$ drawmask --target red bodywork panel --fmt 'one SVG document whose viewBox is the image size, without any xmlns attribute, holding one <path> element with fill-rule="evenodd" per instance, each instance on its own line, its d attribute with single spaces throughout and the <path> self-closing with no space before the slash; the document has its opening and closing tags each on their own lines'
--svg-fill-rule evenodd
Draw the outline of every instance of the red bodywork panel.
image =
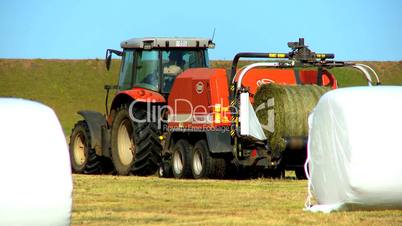
<svg viewBox="0 0 402 226">
<path fill-rule="evenodd" d="M 168 115 L 168 127 L 171 129 L 197 129 L 206 130 L 210 128 L 215 128 L 219 126 L 230 126 L 229 99 L 229 94 L 228 83 L 225 69 L 194 68 L 186 70 L 176 78 L 168 98 L 168 105 L 170 109 Z M 251 102 L 253 102 L 253 96 L 260 85 L 269 83 L 288 84 L 317 84 L 317 71 L 313 70 L 299 70 L 297 74 L 295 69 L 258 69 L 256 68 L 249 71 L 243 78 L 242 85 L 249 88 Z M 324 85 L 332 87 L 334 89 L 338 87 L 334 76 L 324 69 L 322 81 Z M 223 119 L 225 116 L 225 120 L 216 121 L 215 118 Z M 219 108 L 213 107 L 218 104 Z"/>
<path fill-rule="evenodd" d="M 126 102 L 128 98 L 130 103 L 132 101 L 130 100 L 135 100 L 139 102 L 143 102 L 162 103 L 166 103 L 166 99 L 160 94 L 154 91 L 142 88 L 134 88 L 130 90 L 119 91 L 116 95 L 113 100 L 112 107 L 112 109 L 117 106 L 119 106 L 122 102 Z M 108 115 L 110 116 L 106 119 L 110 126 L 113 120 L 112 115 Z"/>
<path fill-rule="evenodd" d="M 213 128 L 217 125 L 215 121 L 214 107 L 219 103 L 222 108 L 224 107 L 228 108 L 229 104 L 229 92 L 227 78 L 225 69 L 193 68 L 185 71 L 176 78 L 168 98 L 168 105 L 170 109 L 168 117 L 168 124 L 169 128 L 195 128 L 204 129 Z M 230 125 L 230 121 L 217 123 L 221 126 Z"/>
<path fill-rule="evenodd" d="M 251 102 L 253 103 L 253 97 L 257 90 L 260 85 L 264 84 L 272 83 L 283 84 L 317 84 L 317 70 L 300 70 L 297 77 L 294 69 L 264 69 L 254 68 L 247 72 L 243 78 L 242 83 L 243 87 L 249 87 L 250 97 Z M 334 89 L 338 87 L 334 76 L 327 71 L 323 69 L 323 78 L 322 76 L 323 85 L 330 86 Z M 239 73 L 238 71 L 235 81 L 237 82 Z"/>
<path fill-rule="evenodd" d="M 125 94 L 131 97 L 135 100 L 141 102 L 147 102 L 164 103 L 167 101 L 166 100 L 161 94 L 157 93 L 157 92 L 142 88 L 132 88 L 134 89 L 121 91 L 115 96 L 117 97 L 118 95 Z"/>
</svg>

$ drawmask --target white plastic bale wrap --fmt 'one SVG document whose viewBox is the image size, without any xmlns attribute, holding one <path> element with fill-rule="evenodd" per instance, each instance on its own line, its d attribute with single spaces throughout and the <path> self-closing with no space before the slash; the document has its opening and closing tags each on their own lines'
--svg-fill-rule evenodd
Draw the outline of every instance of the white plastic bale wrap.
<svg viewBox="0 0 402 226">
<path fill-rule="evenodd" d="M 376 209 L 391 208 L 402 209 L 402 147 L 401 143 L 402 135 L 402 87 L 356 87 L 334 90 L 324 95 L 320 100 L 309 119 L 310 131 L 308 146 L 308 157 L 310 177 L 309 182 L 310 189 L 318 204 L 311 207 L 306 202 L 307 210 L 314 211 L 330 212 L 336 210 Z"/>
<path fill-rule="evenodd" d="M 71 220 L 72 196 L 72 180 L 69 156 L 65 137 L 57 117 L 52 109 L 40 103 L 21 99 L 7 98 L 0 98 L 0 178 L 1 182 L 0 191 L 0 225 L 69 225 Z"/>
<path fill-rule="evenodd" d="M 260 123 L 257 117 L 252 105 L 251 105 L 249 97 L 249 93 L 241 93 L 240 96 L 240 115 L 239 119 L 241 124 L 241 128 L 240 132 L 242 136 L 243 135 L 253 137 L 259 140 L 265 140 L 267 139 L 262 128 Z"/>
</svg>

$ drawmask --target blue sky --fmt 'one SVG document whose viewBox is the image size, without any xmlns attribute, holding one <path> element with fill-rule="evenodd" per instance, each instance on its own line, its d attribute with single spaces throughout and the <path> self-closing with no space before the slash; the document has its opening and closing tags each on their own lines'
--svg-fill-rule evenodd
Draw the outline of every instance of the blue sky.
<svg viewBox="0 0 402 226">
<path fill-rule="evenodd" d="M 338 60 L 402 60 L 402 0 L 320 0 L 276 0 L 220 1 L 205 0 L 201 1 L 179 0 L 164 1 L 160 0 L 147 1 L 66 0 L 0 0 L 0 58 L 51 58 L 68 59 L 103 58 L 106 48 L 119 48 L 120 41 L 134 37 L 155 36 L 177 36 L 210 37 L 216 27 L 215 43 L 217 48 L 210 51 L 210 58 L 215 59 L 231 59 L 237 52 L 244 51 L 275 52 L 288 52 L 287 41 L 295 41 L 300 37 L 304 37 L 308 45 L 317 52 L 334 52 Z"/>
</svg>

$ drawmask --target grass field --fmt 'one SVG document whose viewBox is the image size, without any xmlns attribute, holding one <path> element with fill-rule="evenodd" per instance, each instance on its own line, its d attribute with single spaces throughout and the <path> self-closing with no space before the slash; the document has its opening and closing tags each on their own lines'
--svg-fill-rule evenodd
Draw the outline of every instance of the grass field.
<svg viewBox="0 0 402 226">
<path fill-rule="evenodd" d="M 72 221 L 74 225 L 132 225 L 143 224 L 166 225 L 178 224 L 213 225 L 265 225 L 269 224 L 280 225 L 318 224 L 331 225 L 337 224 L 348 225 L 402 225 L 402 211 L 367 211 L 345 212 L 330 214 L 313 214 L 302 211 L 306 193 L 306 181 L 297 181 L 290 178 L 283 180 L 271 180 L 265 179 L 232 181 L 159 179 L 155 177 L 119 177 L 106 175 L 100 176 L 92 176 L 74 175 L 74 201 Z M 103 88 L 104 84 L 116 84 L 119 65 L 119 61 L 114 61 L 110 72 L 105 71 L 103 60 L 4 60 L 0 61 L 0 96 L 11 96 L 32 99 L 42 102 L 54 108 L 63 126 L 66 136 L 68 136 L 75 122 L 81 118 L 75 112 L 84 109 L 105 112 L 104 102 L 105 94 Z M 402 61 L 400 62 L 369 62 L 380 74 L 384 84 L 402 85 Z M 341 87 L 356 85 L 366 85 L 361 75 L 348 69 L 333 69 Z M 215 61 L 211 66 L 228 68 L 231 62 Z"/>
<path fill-rule="evenodd" d="M 155 177 L 130 177 L 74 175 L 74 209 L 72 221 L 74 225 L 226 225 L 402 225 L 402 210 L 340 212 L 328 214 L 306 212 L 302 210 L 306 195 L 306 181 L 298 181 L 291 178 L 284 180 L 277 180 L 263 179 L 231 181 L 227 180 L 188 180 L 162 179 Z"/>
</svg>

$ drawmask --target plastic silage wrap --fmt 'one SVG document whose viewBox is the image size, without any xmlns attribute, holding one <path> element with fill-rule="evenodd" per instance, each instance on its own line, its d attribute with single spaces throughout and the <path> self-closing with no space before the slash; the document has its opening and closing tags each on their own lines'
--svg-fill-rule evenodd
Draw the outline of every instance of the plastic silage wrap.
<svg viewBox="0 0 402 226">
<path fill-rule="evenodd" d="M 274 151 L 284 151 L 286 147 L 285 137 L 308 137 L 308 116 L 315 106 L 322 95 L 331 89 L 329 87 L 325 87 L 314 85 L 288 85 L 266 84 L 259 88 L 254 96 L 254 109 L 267 138 L 270 146 Z"/>
<path fill-rule="evenodd" d="M 320 100 L 309 119 L 310 127 L 310 132 L 308 144 L 308 163 L 310 175 L 309 184 L 309 195 L 306 209 L 312 211 L 330 212 L 336 210 L 375 209 L 384 209 L 395 208 L 402 209 L 402 147 L 400 143 L 402 135 L 401 131 L 402 125 L 402 87 L 381 86 L 383 87 L 359 87 L 338 89 L 327 93 Z M 319 204 L 311 207 L 311 200 L 313 195 Z"/>
<path fill-rule="evenodd" d="M 70 225 L 72 202 L 72 180 L 69 155 L 65 137 L 57 117 L 52 109 L 37 102 L 12 98 L 0 98 L 0 178 L 1 182 L 0 189 L 0 225 Z"/>
</svg>

